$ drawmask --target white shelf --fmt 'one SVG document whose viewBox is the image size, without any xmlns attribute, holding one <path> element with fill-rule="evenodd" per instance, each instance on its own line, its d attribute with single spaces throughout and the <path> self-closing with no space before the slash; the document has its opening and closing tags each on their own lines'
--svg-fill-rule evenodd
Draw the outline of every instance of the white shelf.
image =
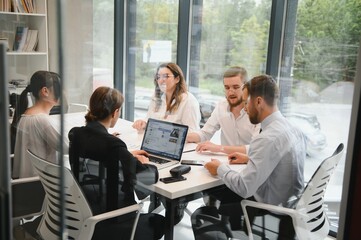
<svg viewBox="0 0 361 240">
<path fill-rule="evenodd" d="M 0 37 L 3 38 L 8 39 L 10 49 L 7 53 L 7 60 L 8 64 L 7 71 L 8 75 L 7 77 L 9 82 L 14 79 L 22 79 L 28 82 L 35 71 L 42 70 L 49 70 L 49 61 L 48 38 L 48 30 L 47 7 L 47 0 L 34 0 L 36 7 L 36 13 L 6 12 L 0 10 Z M 38 30 L 38 42 L 35 51 L 28 52 L 24 51 L 12 51 L 17 27 L 28 27 L 29 30 Z"/>
<path fill-rule="evenodd" d="M 46 56 L 49 54 L 46 52 L 13 52 L 9 51 L 11 52 L 7 52 L 7 55 L 12 56 L 40 56 L 38 55 L 42 56 Z"/>
<path fill-rule="evenodd" d="M 8 12 L 0 11 L 0 14 L 6 15 L 21 16 L 27 16 L 40 17 L 44 17 L 48 16 L 46 14 L 38 13 L 28 13 L 12 12 Z"/>
</svg>

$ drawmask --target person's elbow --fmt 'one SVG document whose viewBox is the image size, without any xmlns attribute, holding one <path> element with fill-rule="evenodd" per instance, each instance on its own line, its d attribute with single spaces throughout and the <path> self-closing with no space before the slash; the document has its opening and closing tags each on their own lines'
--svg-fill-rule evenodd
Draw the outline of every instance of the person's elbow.
<svg viewBox="0 0 361 240">
<path fill-rule="evenodd" d="M 200 142 L 200 138 L 198 134 L 194 132 L 193 133 L 189 133 L 187 136 L 186 141 L 189 143 L 196 143 Z"/>
</svg>

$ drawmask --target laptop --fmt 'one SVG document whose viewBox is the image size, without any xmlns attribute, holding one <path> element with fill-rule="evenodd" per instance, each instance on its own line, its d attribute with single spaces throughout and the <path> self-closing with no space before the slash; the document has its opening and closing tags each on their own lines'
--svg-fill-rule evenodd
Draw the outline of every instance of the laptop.
<svg viewBox="0 0 361 240">
<path fill-rule="evenodd" d="M 188 130 L 188 126 L 170 122 L 149 118 L 147 124 L 142 142 L 140 149 L 148 152 L 150 156 L 149 155 L 150 164 L 156 165 L 158 169 L 162 169 L 176 164 L 180 162 L 182 155 L 185 143 Z"/>
</svg>

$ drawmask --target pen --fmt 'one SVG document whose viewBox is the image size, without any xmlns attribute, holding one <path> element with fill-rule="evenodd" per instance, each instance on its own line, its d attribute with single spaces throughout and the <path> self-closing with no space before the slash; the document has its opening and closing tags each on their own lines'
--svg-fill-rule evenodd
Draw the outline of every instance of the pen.
<svg viewBox="0 0 361 240">
<path fill-rule="evenodd" d="M 182 152 L 185 153 L 196 151 L 195 150 L 195 149 L 190 150 L 184 151 Z"/>
</svg>

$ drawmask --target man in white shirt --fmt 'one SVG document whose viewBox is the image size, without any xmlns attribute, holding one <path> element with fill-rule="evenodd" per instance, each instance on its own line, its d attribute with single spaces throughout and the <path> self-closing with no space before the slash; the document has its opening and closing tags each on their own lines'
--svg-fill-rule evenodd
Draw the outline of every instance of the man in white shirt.
<svg viewBox="0 0 361 240">
<path fill-rule="evenodd" d="M 247 71 L 243 67 L 235 66 L 225 71 L 223 78 L 224 87 L 226 100 L 222 100 L 217 104 L 210 117 L 201 130 L 193 132 L 188 134 L 187 139 L 188 142 L 192 142 L 199 143 L 196 150 L 201 152 L 204 151 L 218 152 L 231 153 L 237 151 L 246 152 L 243 145 L 248 145 L 253 137 L 259 133 L 259 125 L 251 123 L 245 110 L 244 109 L 244 101 L 242 101 L 242 89 L 243 85 L 247 80 Z M 221 129 L 221 145 L 215 144 L 209 141 L 218 129 Z"/>
<path fill-rule="evenodd" d="M 246 84 L 244 95 L 249 94 L 245 107 L 251 122 L 255 124 L 261 123 L 262 132 L 251 141 L 249 149 L 246 168 L 242 172 L 237 172 L 230 169 L 228 165 L 214 159 L 205 166 L 212 175 L 218 175 L 229 189 L 227 198 L 225 193 L 215 194 L 221 197 L 221 202 L 231 205 L 232 207 L 225 210 L 224 215 L 231 215 L 237 210 L 234 208 L 240 205 L 240 200 L 247 198 L 251 198 L 259 202 L 290 207 L 289 200 L 300 195 L 304 187 L 304 180 L 303 173 L 306 154 L 306 146 L 305 139 L 301 131 L 296 127 L 290 124 L 282 115 L 278 109 L 277 104 L 277 100 L 279 96 L 279 91 L 276 82 L 271 76 L 263 75 L 254 78 Z M 292 221 L 287 217 L 282 218 L 279 231 L 283 233 L 287 232 L 285 239 L 292 239 L 294 235 Z M 234 153 L 227 155 L 231 162 L 244 159 L 245 153 Z M 280 239 L 285 236 L 279 236 Z"/>
</svg>

